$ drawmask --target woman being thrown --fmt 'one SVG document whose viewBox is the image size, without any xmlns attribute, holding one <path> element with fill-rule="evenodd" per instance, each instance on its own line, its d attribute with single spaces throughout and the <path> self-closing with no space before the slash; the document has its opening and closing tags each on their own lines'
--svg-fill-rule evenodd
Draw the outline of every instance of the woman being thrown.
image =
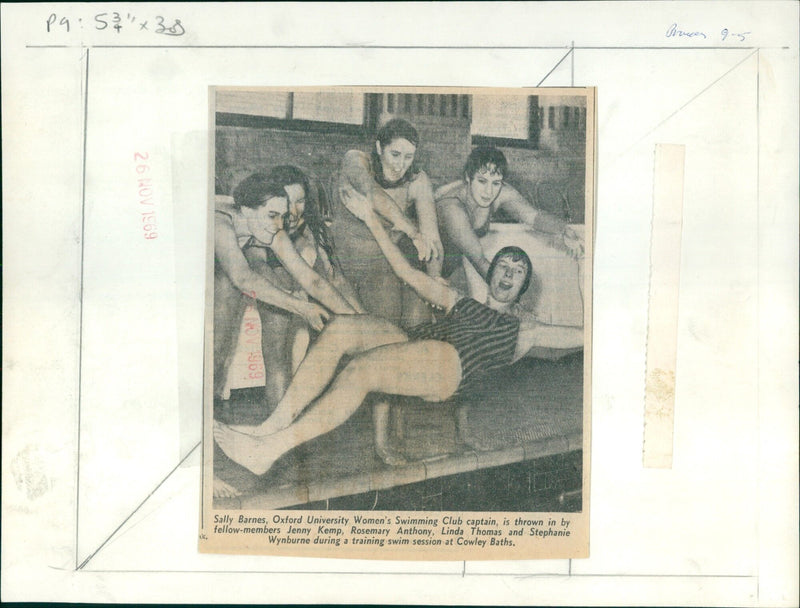
<svg viewBox="0 0 800 608">
<path fill-rule="evenodd" d="M 489 294 L 486 305 L 461 295 L 446 284 L 412 267 L 391 240 L 366 199 L 353 193 L 340 193 L 349 210 L 366 223 L 396 274 L 423 298 L 447 313 L 438 323 L 426 323 L 406 331 L 385 320 L 367 316 L 337 316 L 324 330 L 299 367 L 286 393 L 271 417 L 257 427 L 232 427 L 215 421 L 214 437 L 221 448 L 231 459 L 259 475 L 268 471 L 277 459 L 292 448 L 338 427 L 355 412 L 370 392 L 416 397 L 431 402 L 440 402 L 475 386 L 487 373 L 510 364 L 523 356 L 534 346 L 571 348 L 583 345 L 583 328 L 544 325 L 533 321 L 521 321 L 510 314 L 518 297 L 529 284 L 532 270 L 531 263 L 524 251 L 515 247 L 502 249 L 494 258 L 489 268 Z M 345 355 L 352 358 L 337 374 L 339 362 Z M 582 260 L 579 260 L 579 274 L 582 283 Z"/>
</svg>

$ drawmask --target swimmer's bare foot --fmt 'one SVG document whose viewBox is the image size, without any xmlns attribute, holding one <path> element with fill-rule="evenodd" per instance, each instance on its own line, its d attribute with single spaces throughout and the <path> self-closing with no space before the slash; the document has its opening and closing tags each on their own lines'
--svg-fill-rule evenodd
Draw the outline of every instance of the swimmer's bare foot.
<svg viewBox="0 0 800 608">
<path fill-rule="evenodd" d="M 229 424 L 228 427 L 235 432 L 246 435 L 255 436 L 262 436 L 265 434 L 261 432 L 260 433 L 261 425 Z"/>
<path fill-rule="evenodd" d="M 213 480 L 213 496 L 216 498 L 231 498 L 241 495 L 240 491 L 221 479 L 215 476 Z"/>
<path fill-rule="evenodd" d="M 276 445 L 268 438 L 248 435 L 237 432 L 227 425 L 215 420 L 213 430 L 214 439 L 223 451 L 229 458 L 257 475 L 262 475 L 267 472 L 282 453 Z"/>
<path fill-rule="evenodd" d="M 408 462 L 403 453 L 398 449 L 388 445 L 375 445 L 376 452 L 384 463 L 390 466 L 401 466 L 407 464 Z"/>
<path fill-rule="evenodd" d="M 285 428 L 292 423 L 292 419 L 280 414 L 280 412 L 276 412 L 259 425 L 244 425 L 240 424 L 234 425 L 229 425 L 230 429 L 238 433 L 258 437 L 265 437 Z"/>
</svg>

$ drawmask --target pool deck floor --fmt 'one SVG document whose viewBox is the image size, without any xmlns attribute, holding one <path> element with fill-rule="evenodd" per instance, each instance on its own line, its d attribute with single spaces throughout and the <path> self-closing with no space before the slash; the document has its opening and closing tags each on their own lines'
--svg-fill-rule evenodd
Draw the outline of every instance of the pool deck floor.
<svg viewBox="0 0 800 608">
<path fill-rule="evenodd" d="M 457 405 L 467 407 L 466 443 L 457 442 L 455 403 L 432 404 L 411 400 L 403 404 L 404 437 L 401 446 L 409 463 L 397 466 L 388 466 L 378 457 L 374 446 L 372 408 L 367 402 L 342 426 L 287 453 L 264 476 L 256 476 L 230 460 L 215 446 L 215 474 L 241 492 L 236 498 L 215 498 L 214 507 L 222 509 L 278 509 L 396 487 L 580 450 L 583 445 L 582 420 L 582 355 L 577 353 L 558 360 L 524 359 L 487 381 L 480 391 Z M 255 424 L 266 415 L 259 407 L 260 390 L 249 389 L 232 394 L 232 399 L 217 411 L 217 417 L 228 422 Z M 529 426 L 536 432 L 524 432 Z"/>
</svg>

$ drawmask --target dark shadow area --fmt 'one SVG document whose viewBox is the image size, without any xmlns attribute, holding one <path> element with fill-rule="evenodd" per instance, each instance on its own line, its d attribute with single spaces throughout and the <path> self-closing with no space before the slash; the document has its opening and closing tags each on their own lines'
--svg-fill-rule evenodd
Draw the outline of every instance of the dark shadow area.
<svg viewBox="0 0 800 608">
<path fill-rule="evenodd" d="M 509 465 L 447 476 L 381 491 L 373 491 L 295 506 L 288 509 L 367 510 L 454 511 L 574 512 L 580 512 L 582 508 L 581 486 L 582 482 L 582 451 L 578 450 Z"/>
</svg>

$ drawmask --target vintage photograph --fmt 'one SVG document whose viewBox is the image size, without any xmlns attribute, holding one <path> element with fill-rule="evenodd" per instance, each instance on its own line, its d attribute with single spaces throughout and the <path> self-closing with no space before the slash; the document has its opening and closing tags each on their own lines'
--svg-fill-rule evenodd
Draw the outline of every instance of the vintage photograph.
<svg viewBox="0 0 800 608">
<path fill-rule="evenodd" d="M 201 548 L 205 550 L 318 554 L 321 544 L 346 556 L 363 555 L 364 545 L 442 545 L 445 554 L 498 547 L 490 556 L 549 556 L 547 545 L 565 540 L 576 556 L 588 546 L 588 448 L 594 133 L 593 89 L 329 89 L 213 88 L 211 94 L 213 196 L 210 202 L 206 343 L 206 443 Z M 312 513 L 334 511 L 336 518 Z"/>
</svg>

